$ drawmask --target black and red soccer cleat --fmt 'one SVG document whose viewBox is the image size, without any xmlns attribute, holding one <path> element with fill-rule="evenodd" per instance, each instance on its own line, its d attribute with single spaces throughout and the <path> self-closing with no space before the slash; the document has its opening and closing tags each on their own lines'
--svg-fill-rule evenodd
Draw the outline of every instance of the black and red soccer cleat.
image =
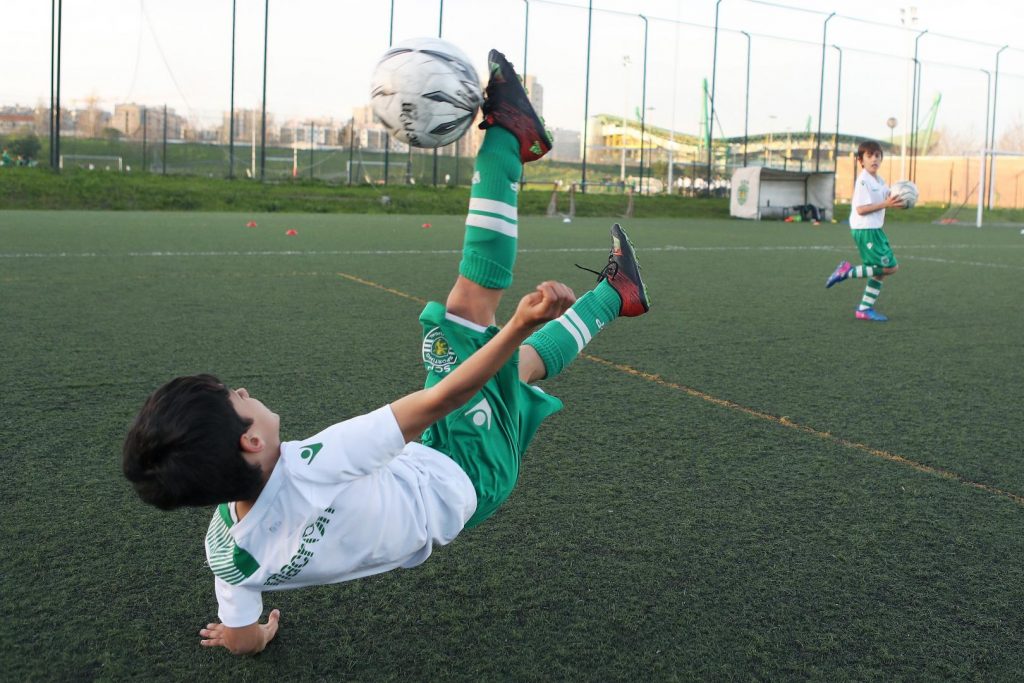
<svg viewBox="0 0 1024 683">
<path fill-rule="evenodd" d="M 599 273 L 598 282 L 606 279 L 619 295 L 621 300 L 620 315 L 628 317 L 640 316 L 649 311 L 650 305 L 646 286 L 640 275 L 640 267 L 636 258 L 634 247 L 619 224 L 614 224 L 611 229 L 612 246 L 606 267 Z"/>
<path fill-rule="evenodd" d="M 525 89 L 514 69 L 502 53 L 496 50 L 491 50 L 488 56 L 490 75 L 485 91 L 486 97 L 482 107 L 484 118 L 480 125 L 481 130 L 496 126 L 504 128 L 516 136 L 520 145 L 520 157 L 524 163 L 542 158 L 551 149 L 553 141 L 543 122 L 537 114 L 529 100 Z"/>
</svg>

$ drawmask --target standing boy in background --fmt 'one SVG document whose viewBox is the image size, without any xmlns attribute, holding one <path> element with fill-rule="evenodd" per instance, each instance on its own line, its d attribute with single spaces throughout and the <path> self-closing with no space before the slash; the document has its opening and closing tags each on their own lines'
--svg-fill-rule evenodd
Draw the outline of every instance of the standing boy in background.
<svg viewBox="0 0 1024 683">
<path fill-rule="evenodd" d="M 850 218 L 851 233 L 860 253 L 863 265 L 854 267 L 849 261 L 842 261 L 827 279 L 825 288 L 830 288 L 840 281 L 852 278 L 869 278 L 862 299 L 855 313 L 857 319 L 878 322 L 887 322 L 888 318 L 873 308 L 880 293 L 884 279 L 898 270 L 898 264 L 883 228 L 886 208 L 903 208 L 903 202 L 890 194 L 889 188 L 885 181 L 878 173 L 883 157 L 881 145 L 873 140 L 860 143 L 856 155 L 862 169 L 857 179 L 851 203 L 852 208 Z"/>
</svg>

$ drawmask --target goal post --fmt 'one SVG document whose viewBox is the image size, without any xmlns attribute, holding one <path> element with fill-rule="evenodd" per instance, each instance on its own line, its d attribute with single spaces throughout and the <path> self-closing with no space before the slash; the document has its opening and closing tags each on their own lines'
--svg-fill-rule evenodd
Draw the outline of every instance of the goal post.
<svg viewBox="0 0 1024 683">
<path fill-rule="evenodd" d="M 978 171 L 976 221 L 976 227 L 981 228 L 984 223 L 984 213 L 985 209 L 991 210 L 997 206 L 1000 186 L 999 179 L 1001 170 L 1009 172 L 1008 179 L 1002 183 L 1004 190 L 1007 185 L 1012 185 L 1014 190 L 1013 208 L 1017 207 L 1016 189 L 1024 173 L 1024 152 L 993 149 L 981 149 L 978 154 Z"/>
</svg>

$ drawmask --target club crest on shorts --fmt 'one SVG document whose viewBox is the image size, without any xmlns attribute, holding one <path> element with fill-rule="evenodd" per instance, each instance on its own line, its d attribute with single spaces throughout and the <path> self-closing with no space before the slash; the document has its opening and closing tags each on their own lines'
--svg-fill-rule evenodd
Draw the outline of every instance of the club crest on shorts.
<svg viewBox="0 0 1024 683">
<path fill-rule="evenodd" d="M 426 369 L 438 373 L 443 374 L 451 371 L 452 367 L 458 359 L 444 335 L 440 327 L 435 327 L 425 335 L 422 345 L 422 356 Z"/>
</svg>

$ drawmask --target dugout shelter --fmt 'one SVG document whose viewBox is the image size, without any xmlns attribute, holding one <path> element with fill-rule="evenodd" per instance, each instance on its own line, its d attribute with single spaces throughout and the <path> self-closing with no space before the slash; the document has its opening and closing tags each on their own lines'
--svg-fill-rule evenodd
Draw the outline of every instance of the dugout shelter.
<svg viewBox="0 0 1024 683">
<path fill-rule="evenodd" d="M 739 218 L 758 220 L 769 219 L 783 219 L 791 215 L 800 214 L 803 207 L 817 207 L 822 220 L 831 220 L 834 216 L 835 172 L 793 171 L 759 167 L 741 167 L 734 171 L 731 182 L 730 205 L 730 215 Z"/>
</svg>

